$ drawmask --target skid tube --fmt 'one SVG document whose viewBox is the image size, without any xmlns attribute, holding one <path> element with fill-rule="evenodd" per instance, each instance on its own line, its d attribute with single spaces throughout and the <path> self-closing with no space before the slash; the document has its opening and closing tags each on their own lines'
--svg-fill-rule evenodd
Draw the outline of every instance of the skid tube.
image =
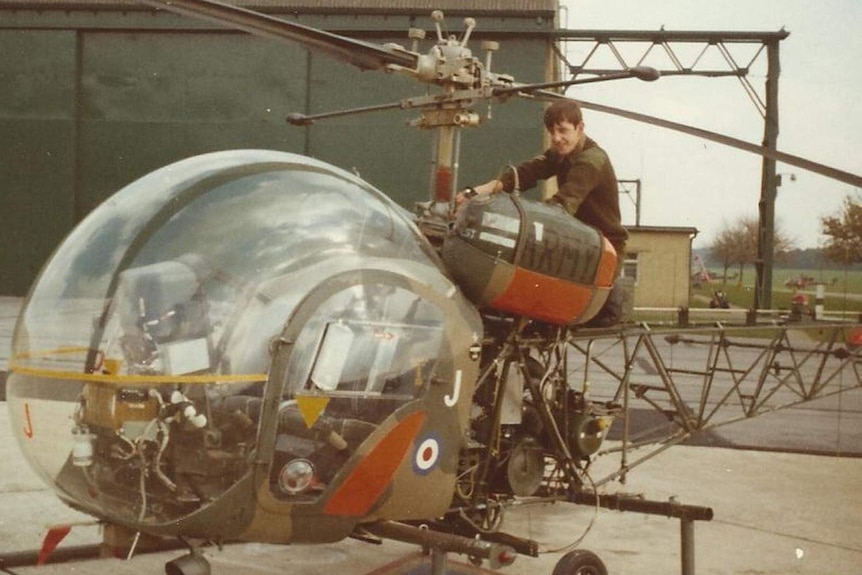
<svg viewBox="0 0 862 575">
<path fill-rule="evenodd" d="M 416 526 L 400 522 L 384 520 L 364 525 L 364 529 L 375 536 L 419 545 L 432 552 L 432 572 L 437 573 L 445 573 L 446 553 L 452 552 L 465 555 L 472 560 L 487 560 L 492 570 L 512 564 L 517 556 L 517 551 L 508 545 L 433 530 L 425 526 Z"/>
</svg>

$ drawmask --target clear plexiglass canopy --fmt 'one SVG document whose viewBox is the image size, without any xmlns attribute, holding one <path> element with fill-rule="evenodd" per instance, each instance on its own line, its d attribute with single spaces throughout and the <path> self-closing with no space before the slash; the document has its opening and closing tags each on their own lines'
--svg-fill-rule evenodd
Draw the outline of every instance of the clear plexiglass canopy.
<svg viewBox="0 0 862 575">
<path fill-rule="evenodd" d="M 262 402 L 278 400 L 278 421 L 268 441 L 272 459 L 270 483 L 274 496 L 283 500 L 312 501 L 335 476 L 346 458 L 391 412 L 422 395 L 432 377 L 451 369 L 453 325 L 476 338 L 481 329 L 477 315 L 450 283 L 431 248 L 402 209 L 361 179 L 321 162 L 288 153 L 249 150 L 209 154 L 185 160 L 153 172 L 118 192 L 78 226 L 47 263 L 25 304 L 16 329 L 9 380 L 9 407 L 18 437 L 33 467 L 67 500 L 86 511 L 127 521 L 165 523 L 203 508 L 249 473 L 249 454 L 261 447 L 260 416 Z M 271 373 L 276 348 L 287 341 L 290 350 L 278 374 Z M 326 399 L 309 411 L 302 402 L 307 397 Z"/>
</svg>

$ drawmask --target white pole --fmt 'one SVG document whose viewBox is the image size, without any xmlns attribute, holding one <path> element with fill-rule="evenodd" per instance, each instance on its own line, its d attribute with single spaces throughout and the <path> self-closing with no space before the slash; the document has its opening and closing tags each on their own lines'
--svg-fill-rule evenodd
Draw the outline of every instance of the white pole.
<svg viewBox="0 0 862 575">
<path fill-rule="evenodd" d="M 816 286 L 815 311 L 814 316 L 817 321 L 823 318 L 824 309 L 825 289 L 825 285 L 819 282 Z"/>
</svg>

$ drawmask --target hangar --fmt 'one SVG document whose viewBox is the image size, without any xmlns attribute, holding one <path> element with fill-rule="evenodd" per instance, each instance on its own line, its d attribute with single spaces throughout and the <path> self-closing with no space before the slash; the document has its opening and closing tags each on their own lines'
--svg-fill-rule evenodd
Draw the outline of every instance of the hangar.
<svg viewBox="0 0 862 575">
<path fill-rule="evenodd" d="M 409 111 L 377 113 L 327 121 L 310 129 L 287 126 L 284 117 L 293 112 L 309 113 L 396 101 L 424 90 L 403 77 L 367 74 L 304 49 L 257 38 L 187 18 L 156 11 L 131 0 L 39 0 L 26 3 L 0 0 L 0 69 L 4 89 L 0 95 L 0 213 L 4 213 L 4 241 L 0 251 L 0 294 L 23 295 L 50 252 L 81 218 L 116 190 L 155 168 L 195 154 L 227 148 L 267 148 L 304 153 L 355 171 L 405 206 L 428 197 L 430 134 L 405 126 L 412 116 Z M 409 47 L 408 29 L 412 26 L 433 30 L 430 14 L 434 7 L 447 12 L 447 26 L 457 33 L 466 14 L 477 17 L 476 48 L 482 39 L 499 40 L 502 49 L 495 56 L 495 64 L 523 81 L 540 81 L 552 74 L 551 40 L 546 33 L 555 28 L 555 0 L 499 0 L 491 2 L 358 1 L 347 4 L 331 0 L 241 0 L 239 4 L 304 24 L 376 42 L 396 42 Z M 542 134 L 535 129 L 540 104 L 513 102 L 494 110 L 495 121 L 464 136 L 462 180 L 488 178 L 506 161 L 534 153 L 540 147 Z"/>
<path fill-rule="evenodd" d="M 0 59 L 0 132 L 0 213 L 4 214 L 4 241 L 0 247 L 0 294 L 23 296 L 52 250 L 84 216 L 118 189 L 154 169 L 196 154 L 229 148 L 266 148 L 307 154 L 354 171 L 406 207 L 428 198 L 432 134 L 407 126 L 416 114 L 400 110 L 334 118 L 307 128 L 289 126 L 284 120 L 291 112 L 312 113 L 395 102 L 421 92 L 423 88 L 397 75 L 368 74 L 300 47 L 257 38 L 216 25 L 155 10 L 131 0 L 0 0 L 0 50 L 9 57 Z M 448 32 L 459 33 L 466 15 L 479 21 L 470 46 L 477 52 L 483 39 L 498 41 L 501 49 L 493 55 L 494 67 L 525 83 L 552 80 L 559 76 L 553 31 L 560 27 L 557 0 L 433 0 L 362 0 L 348 4 L 334 0 L 239 0 L 234 3 L 299 23 L 378 43 L 395 42 L 409 47 L 408 29 L 415 27 L 432 31 L 431 10 L 444 10 Z M 534 155 L 542 146 L 540 102 L 512 101 L 479 111 L 494 118 L 478 130 L 466 130 L 462 142 L 459 182 L 485 181 L 507 163 Z M 637 305 L 660 305 L 645 294 L 663 292 L 647 286 L 648 277 L 642 273 L 637 282 Z M 679 263 L 679 275 L 687 279 L 690 267 Z M 674 302 L 688 297 L 678 292 Z"/>
</svg>

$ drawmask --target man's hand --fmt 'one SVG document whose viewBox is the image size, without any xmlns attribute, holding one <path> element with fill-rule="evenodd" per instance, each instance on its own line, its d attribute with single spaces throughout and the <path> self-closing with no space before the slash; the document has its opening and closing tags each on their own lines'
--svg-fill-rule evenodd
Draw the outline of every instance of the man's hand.
<svg viewBox="0 0 862 575">
<path fill-rule="evenodd" d="M 457 209 L 461 207 L 465 202 L 479 195 L 477 190 L 472 187 L 468 187 L 458 193 L 455 197 L 455 208 Z"/>
<path fill-rule="evenodd" d="M 475 187 L 467 187 L 455 196 L 455 205 L 456 209 L 461 207 L 462 204 L 468 200 L 481 195 L 488 195 L 502 191 L 502 182 L 498 180 L 492 180 L 490 181 Z"/>
</svg>

